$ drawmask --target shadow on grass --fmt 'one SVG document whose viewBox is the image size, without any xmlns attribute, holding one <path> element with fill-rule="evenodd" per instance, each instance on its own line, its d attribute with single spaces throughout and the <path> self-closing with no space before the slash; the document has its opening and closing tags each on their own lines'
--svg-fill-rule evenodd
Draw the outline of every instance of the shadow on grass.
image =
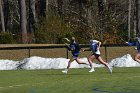
<svg viewBox="0 0 140 93">
<path fill-rule="evenodd" d="M 100 88 L 96 88 L 98 87 L 91 89 L 95 92 L 99 92 L 100 93 L 102 92 L 107 93 L 111 93 L 108 91 L 104 90 Z"/>
<path fill-rule="evenodd" d="M 104 93 L 133 93 L 131 92 L 111 92 L 103 89 L 99 87 L 96 87 L 92 89 L 93 92 Z"/>
</svg>

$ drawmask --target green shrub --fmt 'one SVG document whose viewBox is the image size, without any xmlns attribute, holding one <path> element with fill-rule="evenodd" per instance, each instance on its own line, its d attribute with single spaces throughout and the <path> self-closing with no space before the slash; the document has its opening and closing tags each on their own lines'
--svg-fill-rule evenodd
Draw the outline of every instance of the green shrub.
<svg viewBox="0 0 140 93">
<path fill-rule="evenodd" d="M 68 35 L 72 35 L 71 31 L 70 33 L 71 28 L 70 28 L 69 24 L 65 23 L 63 19 L 58 15 L 53 13 L 49 13 L 45 18 L 41 18 L 40 23 L 39 21 L 36 25 L 35 38 L 36 36 L 36 43 L 51 43 L 49 44 L 56 43 L 62 43 L 61 39 L 64 37 L 67 37 Z"/>
<path fill-rule="evenodd" d="M 13 37 L 12 33 L 8 32 L 1 32 L 0 35 L 0 44 L 10 44 L 15 43 L 14 37 Z"/>
</svg>

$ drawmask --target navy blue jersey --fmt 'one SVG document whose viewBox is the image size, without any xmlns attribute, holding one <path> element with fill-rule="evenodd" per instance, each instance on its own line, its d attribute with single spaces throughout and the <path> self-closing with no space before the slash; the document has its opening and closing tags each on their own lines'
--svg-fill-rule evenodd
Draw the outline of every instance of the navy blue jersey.
<svg viewBox="0 0 140 93">
<path fill-rule="evenodd" d="M 140 38 L 137 38 L 136 43 L 137 49 L 140 54 Z"/>
<path fill-rule="evenodd" d="M 80 53 L 80 49 L 81 49 L 78 43 L 74 42 L 72 42 L 69 47 L 70 47 L 71 52 L 72 50 L 72 55 L 76 57 L 78 57 L 79 53 Z"/>
<path fill-rule="evenodd" d="M 132 46 L 136 46 L 137 48 L 138 53 L 140 53 L 140 38 L 137 37 L 135 42 L 128 42 L 128 45 Z"/>
</svg>

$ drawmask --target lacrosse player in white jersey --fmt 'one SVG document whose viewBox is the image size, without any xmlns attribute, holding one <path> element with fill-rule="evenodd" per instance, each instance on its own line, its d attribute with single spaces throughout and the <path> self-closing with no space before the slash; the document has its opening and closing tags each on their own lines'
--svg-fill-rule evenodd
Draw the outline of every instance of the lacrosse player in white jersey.
<svg viewBox="0 0 140 93">
<path fill-rule="evenodd" d="M 95 71 L 92 63 L 93 63 L 93 60 L 96 59 L 102 64 L 105 65 L 109 70 L 111 74 L 112 72 L 112 68 L 113 67 L 109 66 L 109 64 L 102 59 L 100 55 L 101 54 L 100 51 L 101 42 L 97 40 L 90 40 L 90 48 L 88 49 L 82 50 L 85 51 L 91 50 L 92 52 L 92 54 L 88 57 L 88 61 L 90 65 L 91 69 L 89 72 L 94 72 Z"/>
</svg>

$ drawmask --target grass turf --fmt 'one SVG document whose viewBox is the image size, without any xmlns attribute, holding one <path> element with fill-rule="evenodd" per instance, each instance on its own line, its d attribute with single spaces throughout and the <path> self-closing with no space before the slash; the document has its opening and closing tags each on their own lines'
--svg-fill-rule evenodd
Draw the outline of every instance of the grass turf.
<svg viewBox="0 0 140 93">
<path fill-rule="evenodd" d="M 69 74 L 64 74 L 59 70 L 54 69 L 50 70 L 24 70 L 4 71 L 0 71 L 0 93 L 140 93 L 140 88 L 139 90 L 140 82 L 140 68 L 134 67 L 136 68 L 114 68 L 112 74 L 109 74 L 107 69 L 105 68 L 95 68 L 96 71 L 92 73 L 89 73 L 88 70 L 90 70 L 85 68 L 79 69 L 70 69 L 68 73 Z"/>
</svg>

